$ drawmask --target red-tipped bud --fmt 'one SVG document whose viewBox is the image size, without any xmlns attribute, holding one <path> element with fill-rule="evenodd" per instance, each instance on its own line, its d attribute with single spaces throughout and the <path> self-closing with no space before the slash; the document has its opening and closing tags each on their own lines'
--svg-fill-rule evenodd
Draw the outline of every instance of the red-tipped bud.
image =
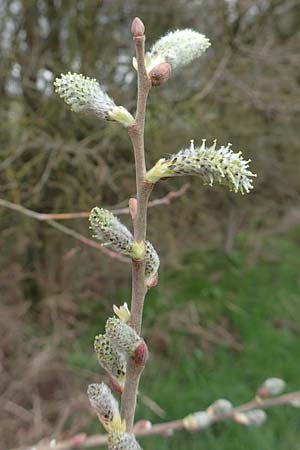
<svg viewBox="0 0 300 450">
<path fill-rule="evenodd" d="M 155 275 L 146 282 L 146 287 L 149 289 L 157 286 L 158 284 L 158 273 L 155 274 Z"/>
<path fill-rule="evenodd" d="M 262 398 L 266 398 L 272 396 L 280 395 L 285 388 L 286 384 L 284 380 L 280 378 L 272 377 L 274 378 L 268 378 L 260 387 L 257 392 L 258 397 Z"/>
<path fill-rule="evenodd" d="M 268 388 L 264 386 L 261 386 L 257 391 L 257 396 L 262 399 L 264 398 L 268 398 L 270 395 Z"/>
<path fill-rule="evenodd" d="M 135 198 L 130 198 L 129 201 L 129 209 L 132 220 L 134 220 L 136 216 L 137 212 L 137 199 Z"/>
<path fill-rule="evenodd" d="M 148 358 L 148 349 L 146 343 L 142 340 L 137 346 L 134 352 L 134 354 L 132 358 L 137 366 L 145 366 L 146 362 Z"/>
<path fill-rule="evenodd" d="M 86 433 L 79 433 L 71 438 L 72 446 L 73 447 L 81 447 L 84 442 L 86 441 L 87 437 Z M 50 445 L 51 447 L 51 444 Z"/>
<path fill-rule="evenodd" d="M 152 423 L 150 421 L 146 420 L 140 420 L 134 424 L 134 430 L 133 430 L 135 434 L 140 431 L 147 431 L 151 429 L 152 427 Z"/>
<path fill-rule="evenodd" d="M 135 37 L 139 37 L 143 36 L 145 31 L 145 27 L 143 23 L 140 18 L 136 17 L 133 21 L 131 27 L 131 31 L 133 36 Z"/>
<path fill-rule="evenodd" d="M 151 80 L 152 86 L 156 87 L 161 85 L 165 83 L 170 79 L 171 75 L 171 66 L 170 64 L 165 62 L 161 62 L 161 63 L 157 65 L 149 72 L 149 76 Z"/>
</svg>

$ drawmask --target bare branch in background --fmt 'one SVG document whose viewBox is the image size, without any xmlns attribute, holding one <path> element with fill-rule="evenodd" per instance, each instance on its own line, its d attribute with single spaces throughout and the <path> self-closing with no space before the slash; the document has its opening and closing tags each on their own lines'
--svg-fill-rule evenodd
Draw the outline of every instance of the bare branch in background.
<svg viewBox="0 0 300 450">
<path fill-rule="evenodd" d="M 24 207 L 5 200 L 0 198 L 0 206 L 13 210 L 39 221 L 46 221 L 47 224 L 67 235 L 71 236 L 86 245 L 99 250 L 108 256 L 119 261 L 130 264 L 130 260 L 121 255 L 111 251 L 100 244 L 88 238 L 74 230 L 67 227 L 51 219 L 41 218 L 41 214 L 34 211 L 28 209 Z"/>
<path fill-rule="evenodd" d="M 21 207 L 22 210 L 12 207 L 8 206 L 9 204 L 17 207 L 19 206 L 5 200 L 0 199 L 0 206 L 7 207 L 16 210 L 36 219 L 40 221 L 59 220 L 66 220 L 73 219 L 86 218 L 90 216 L 90 211 L 79 212 L 69 213 L 41 213 L 37 212 Z M 171 191 L 163 197 L 149 202 L 148 208 L 164 205 L 169 205 L 171 201 L 184 195 L 188 189 L 191 183 L 185 183 L 179 190 L 175 191 Z M 128 207 L 124 208 L 116 208 L 108 209 L 112 212 L 117 215 L 127 215 L 131 213 Z M 28 212 L 24 213 L 24 210 Z"/>
<path fill-rule="evenodd" d="M 39 221 L 45 221 L 49 225 L 70 236 L 78 240 L 84 244 L 100 251 L 112 258 L 128 264 L 131 264 L 129 259 L 106 248 L 102 245 L 88 238 L 74 230 L 67 227 L 56 222 L 58 220 L 65 220 L 70 219 L 85 218 L 89 216 L 90 212 L 66 213 L 51 213 L 47 214 L 34 211 L 3 199 L 0 199 L 0 206 L 13 210 Z M 178 191 L 171 191 L 164 197 L 150 201 L 148 207 L 154 207 L 164 205 L 168 205 L 175 199 L 184 195 L 188 189 L 190 185 L 189 183 L 185 183 Z M 111 209 L 116 214 L 120 215 L 125 214 L 129 214 L 129 208 Z"/>
<path fill-rule="evenodd" d="M 227 420 L 231 420 L 243 425 L 248 425 L 241 420 L 241 414 L 251 411 L 264 410 L 276 406 L 287 405 L 291 405 L 296 407 L 300 406 L 300 391 L 296 391 L 276 397 L 264 399 L 257 397 L 251 401 L 234 408 L 228 414 L 224 414 L 213 418 L 211 424 Z M 83 432 L 67 440 L 61 441 L 57 441 L 54 439 L 43 440 L 39 443 L 33 446 L 21 447 L 9 450 L 69 450 L 77 448 L 89 448 L 97 446 L 102 446 L 107 444 L 107 435 L 100 434 L 88 436 Z M 176 431 L 182 430 L 187 428 L 185 424 L 185 419 L 179 419 L 177 420 L 153 425 L 147 421 L 140 421 L 135 424 L 133 433 L 137 436 L 145 436 L 156 435 L 171 436 Z M 192 431 L 202 431 L 200 427 Z"/>
</svg>

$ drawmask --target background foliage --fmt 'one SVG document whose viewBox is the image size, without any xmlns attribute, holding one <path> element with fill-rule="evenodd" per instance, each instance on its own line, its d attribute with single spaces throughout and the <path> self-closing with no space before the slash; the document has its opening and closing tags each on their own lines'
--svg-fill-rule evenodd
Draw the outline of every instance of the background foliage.
<svg viewBox="0 0 300 450">
<path fill-rule="evenodd" d="M 237 402 L 244 401 L 265 377 L 275 375 L 285 377 L 295 389 L 300 376 L 296 359 L 299 331 L 299 151 L 299 62 L 300 9 L 297 1 L 263 0 L 250 1 L 190 0 L 138 1 L 0 0 L 0 153 L 0 197 L 41 212 L 89 211 L 95 205 L 124 205 L 134 192 L 134 161 L 128 137 L 116 124 L 108 125 L 71 113 L 53 93 L 52 82 L 56 75 L 69 70 L 97 78 L 117 102 L 134 112 L 136 82 L 131 63 L 133 52 L 130 25 L 132 18 L 138 15 L 145 21 L 149 47 L 160 35 L 174 28 L 191 27 L 204 33 L 211 39 L 212 47 L 203 58 L 180 72 L 165 86 L 151 93 L 147 115 L 146 142 L 148 164 L 187 145 L 191 137 L 199 144 L 203 138 L 225 144 L 229 141 L 253 160 L 253 169 L 258 175 L 254 192 L 243 197 L 217 189 L 202 188 L 200 180 L 194 179 L 187 194 L 168 207 L 155 208 L 150 211 L 149 236 L 163 257 L 160 285 L 147 301 L 145 316 L 146 335 L 153 353 L 142 388 L 167 411 L 167 418 L 174 418 L 206 406 L 216 398 L 226 396 Z M 1 444 L 3 448 L 34 442 L 46 435 L 68 436 L 77 431 L 98 429 L 86 401 L 85 384 L 99 379 L 99 370 L 92 352 L 93 336 L 99 332 L 113 304 L 129 299 L 129 268 L 112 261 L 41 223 L 1 208 L 1 233 L 0 276 L 1 300 L 0 407 Z M 243 430 L 234 425 L 219 425 L 202 436 L 183 434 L 169 441 L 155 438 L 144 443 L 145 448 L 193 448 L 229 449 L 300 448 L 295 413 L 275 411 L 264 430 Z M 154 198 L 182 185 L 183 180 L 168 180 L 155 188 Z M 86 219 L 67 224 L 89 236 Z M 141 402 L 138 414 L 158 421 Z"/>
</svg>

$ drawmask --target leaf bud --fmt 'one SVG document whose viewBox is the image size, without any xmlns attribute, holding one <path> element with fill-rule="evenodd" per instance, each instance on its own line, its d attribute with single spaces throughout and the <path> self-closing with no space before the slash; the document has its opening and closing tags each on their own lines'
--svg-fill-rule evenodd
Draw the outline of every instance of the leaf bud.
<svg viewBox="0 0 300 450">
<path fill-rule="evenodd" d="M 264 410 L 258 409 L 254 409 L 246 412 L 239 412 L 235 413 L 233 417 L 236 422 L 242 425 L 249 426 L 260 426 L 266 421 L 267 417 L 267 416 Z"/>
<path fill-rule="evenodd" d="M 157 65 L 153 67 L 153 69 L 149 72 L 149 76 L 152 84 L 152 86 L 156 87 L 161 85 L 165 83 L 170 79 L 171 75 L 171 67 L 170 63 L 162 62 Z"/>
<path fill-rule="evenodd" d="M 225 399 L 217 399 L 212 405 L 211 404 L 207 410 L 207 413 L 215 417 L 228 415 L 231 414 L 232 410 L 233 410 L 233 406 L 231 402 Z"/>
<path fill-rule="evenodd" d="M 135 37 L 139 37 L 143 36 L 145 31 L 145 27 L 143 23 L 140 18 L 136 17 L 133 21 L 131 27 L 131 31 L 133 36 Z"/>
<path fill-rule="evenodd" d="M 281 394 L 285 388 L 286 384 L 284 380 L 280 378 L 272 377 L 274 378 L 269 378 L 265 380 L 263 384 L 260 387 L 257 392 L 257 395 L 261 398 L 266 398 L 271 396 L 275 396 Z"/>
<path fill-rule="evenodd" d="M 184 428 L 187 430 L 191 431 L 195 431 L 209 427 L 212 423 L 213 421 L 212 416 L 205 411 L 200 411 L 195 413 L 194 413 L 187 416 L 183 419 Z"/>
</svg>

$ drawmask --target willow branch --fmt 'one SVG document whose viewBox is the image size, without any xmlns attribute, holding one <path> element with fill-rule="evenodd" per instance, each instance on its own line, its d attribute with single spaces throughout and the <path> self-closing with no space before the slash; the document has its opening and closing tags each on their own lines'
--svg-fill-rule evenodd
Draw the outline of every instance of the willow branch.
<svg viewBox="0 0 300 450">
<path fill-rule="evenodd" d="M 79 447 L 83 449 L 98 446 L 104 446 L 107 442 L 107 435 L 99 434 L 91 436 L 87 436 L 83 433 L 82 433 L 67 440 L 57 442 L 54 440 L 44 440 L 33 447 L 22 447 L 11 450 L 67 450 L 75 449 Z M 231 413 L 225 416 L 216 417 L 213 422 L 214 423 L 221 422 L 227 420 L 235 420 L 234 417 L 236 413 L 247 412 L 258 408 L 261 409 L 266 409 L 277 406 L 290 405 L 294 402 L 300 402 L 300 392 L 298 391 L 293 392 L 276 397 L 263 399 L 257 398 L 239 406 L 233 409 Z M 173 432 L 185 429 L 183 419 L 179 419 L 177 420 L 148 426 L 144 426 L 145 421 L 137 422 L 133 430 L 136 436 L 141 436 L 160 435 L 169 436 L 173 434 Z M 197 431 L 202 431 L 201 429 Z"/>
<path fill-rule="evenodd" d="M 25 208 L 21 206 L 22 211 L 20 211 L 19 206 L 13 203 L 0 199 L 0 206 L 9 207 L 10 209 L 14 209 L 22 212 L 26 209 L 26 215 L 30 216 L 40 221 L 56 220 L 56 221 L 73 219 L 88 218 L 90 214 L 90 211 L 75 212 L 65 213 L 42 213 L 38 212 Z M 188 189 L 191 183 L 185 183 L 179 190 L 175 191 L 170 191 L 169 193 L 162 197 L 148 202 L 148 209 L 154 207 L 165 205 L 169 205 L 173 200 L 178 198 L 184 195 Z M 118 215 L 127 215 L 131 213 L 128 207 L 122 208 L 107 208 L 115 214 Z M 17 208 L 10 206 L 14 204 Z"/>
<path fill-rule="evenodd" d="M 133 215 L 134 239 L 138 242 L 145 241 L 146 237 L 147 221 L 147 212 L 148 200 L 153 186 L 144 181 L 146 171 L 144 141 L 144 130 L 147 98 L 151 87 L 151 83 L 146 70 L 144 58 L 144 46 L 145 40 L 143 23 L 138 19 L 134 19 L 133 26 L 136 22 L 141 28 L 137 34 L 132 28 L 136 51 L 138 82 L 136 119 L 136 123 L 127 130 L 133 146 L 135 159 L 136 177 L 136 188 L 137 196 L 136 211 Z M 137 396 L 140 376 L 143 370 L 142 366 L 137 367 L 134 361 L 129 358 L 127 368 L 125 385 L 121 403 L 121 415 L 126 421 L 126 428 L 128 432 L 132 431 L 133 427 Z M 146 294 L 145 277 L 145 259 L 138 261 L 132 260 L 132 288 L 131 311 L 131 325 L 140 335 L 141 329 L 144 299 Z"/>
<path fill-rule="evenodd" d="M 44 215 L 21 206 L 3 199 L 0 199 L 0 206 L 16 211 L 22 214 L 39 221 L 46 221 L 47 224 L 67 235 L 68 235 L 78 240 L 82 243 L 88 246 L 99 250 L 103 253 L 112 258 L 125 263 L 130 263 L 129 259 L 106 248 L 101 244 L 97 243 L 74 230 L 67 227 L 55 221 L 55 220 L 42 218 L 40 217 Z"/>
<path fill-rule="evenodd" d="M 85 218 L 89 216 L 91 212 L 61 213 L 42 213 L 26 208 L 25 207 L 3 199 L 0 199 L 0 206 L 16 211 L 22 214 L 42 222 L 44 221 L 54 228 L 78 240 L 84 244 L 97 250 L 99 250 L 111 258 L 129 264 L 131 260 L 106 248 L 101 244 L 97 243 L 74 230 L 70 229 L 70 228 L 60 224 L 56 221 L 70 219 Z M 164 205 L 169 205 L 174 200 L 184 195 L 188 189 L 190 185 L 189 183 L 185 183 L 178 191 L 170 191 L 168 194 L 161 198 L 156 199 L 148 203 L 148 208 Z M 126 208 L 117 208 L 111 210 L 118 215 L 131 213 L 128 207 Z"/>
</svg>

